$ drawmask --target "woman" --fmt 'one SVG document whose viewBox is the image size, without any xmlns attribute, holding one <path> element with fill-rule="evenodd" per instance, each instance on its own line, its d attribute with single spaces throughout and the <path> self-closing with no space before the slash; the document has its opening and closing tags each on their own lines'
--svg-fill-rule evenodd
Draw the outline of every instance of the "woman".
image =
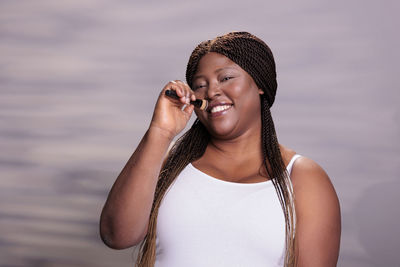
<svg viewBox="0 0 400 267">
<path fill-rule="evenodd" d="M 142 243 L 137 262 L 138 266 L 313 266 L 336 266 L 339 251 L 340 235 L 340 212 L 338 199 L 329 178 L 322 168 L 313 161 L 278 143 L 270 112 L 270 108 L 274 102 L 277 87 L 274 58 L 271 51 L 263 41 L 247 32 L 232 32 L 198 44 L 189 60 L 186 73 L 187 84 L 180 81 L 169 82 L 160 93 L 149 128 L 142 140 L 113 185 L 101 216 L 100 229 L 102 239 L 110 248 L 123 249 Z M 178 140 L 169 152 L 167 151 L 174 137 L 183 130 L 194 110 L 198 118 L 189 131 Z M 195 109 L 189 100 L 208 99 L 209 107 L 205 110 Z M 165 96 L 165 90 L 174 90 L 180 99 L 174 100 Z"/>
</svg>

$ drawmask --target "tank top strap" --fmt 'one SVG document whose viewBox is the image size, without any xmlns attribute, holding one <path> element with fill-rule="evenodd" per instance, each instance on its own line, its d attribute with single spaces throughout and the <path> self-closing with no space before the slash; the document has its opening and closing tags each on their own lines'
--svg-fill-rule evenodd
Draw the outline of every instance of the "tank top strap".
<svg viewBox="0 0 400 267">
<path fill-rule="evenodd" d="M 296 160 L 297 159 L 301 157 L 301 155 L 299 154 L 295 154 L 291 159 L 289 163 L 286 168 L 287 171 L 289 175 L 290 176 L 293 165 Z"/>
</svg>

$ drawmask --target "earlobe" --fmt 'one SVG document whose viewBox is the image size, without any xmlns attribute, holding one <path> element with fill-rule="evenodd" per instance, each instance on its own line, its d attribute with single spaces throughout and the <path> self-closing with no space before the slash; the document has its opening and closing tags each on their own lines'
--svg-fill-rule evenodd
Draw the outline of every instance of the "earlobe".
<svg viewBox="0 0 400 267">
<path fill-rule="evenodd" d="M 262 95 L 264 94 L 264 91 L 262 89 L 258 89 L 259 94 Z"/>
</svg>

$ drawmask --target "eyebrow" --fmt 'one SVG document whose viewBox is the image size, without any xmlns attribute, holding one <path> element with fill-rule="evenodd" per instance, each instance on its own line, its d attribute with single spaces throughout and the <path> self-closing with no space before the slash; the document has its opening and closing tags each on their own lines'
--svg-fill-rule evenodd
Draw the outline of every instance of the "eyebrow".
<svg viewBox="0 0 400 267">
<path fill-rule="evenodd" d="M 214 71 L 214 73 L 217 73 L 223 70 L 228 69 L 236 69 L 233 67 L 228 66 L 228 67 L 219 68 Z M 199 78 L 201 78 L 205 76 L 203 75 L 196 75 L 193 77 L 193 81 Z"/>
</svg>

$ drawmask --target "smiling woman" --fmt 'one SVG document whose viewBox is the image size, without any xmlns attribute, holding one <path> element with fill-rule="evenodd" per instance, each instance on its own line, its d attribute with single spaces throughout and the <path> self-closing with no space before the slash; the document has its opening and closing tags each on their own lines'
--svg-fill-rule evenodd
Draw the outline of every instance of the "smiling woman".
<svg viewBox="0 0 400 267">
<path fill-rule="evenodd" d="M 338 199 L 329 178 L 322 168 L 313 161 L 278 143 L 270 108 L 274 102 L 277 86 L 274 60 L 271 50 L 263 41 L 247 32 L 233 32 L 203 42 L 196 47 L 190 57 L 186 73 L 187 84 L 181 81 L 173 81 L 166 84 L 159 96 L 148 131 L 114 183 L 102 213 L 100 223 L 100 233 L 106 245 L 116 249 L 127 248 L 141 243 L 136 265 L 145 267 L 186 266 L 335 266 L 338 258 L 340 235 L 340 212 Z M 192 127 L 168 150 L 173 138 L 183 130 L 194 110 L 197 118 Z M 189 102 L 199 98 L 207 100 L 210 106 L 204 110 L 196 108 Z M 164 95 L 167 90 L 174 90 L 179 98 L 173 99 Z"/>
<path fill-rule="evenodd" d="M 261 129 L 260 96 L 264 93 L 257 86 L 249 74 L 227 57 L 215 52 L 210 52 L 202 57 L 198 64 L 197 72 L 193 80 L 194 95 L 198 98 L 202 98 L 209 99 L 209 109 L 205 111 L 197 110 L 195 111 L 198 118 L 201 122 L 213 136 L 224 139 L 228 139 L 240 136 L 247 132 L 247 134 L 260 133 Z"/>
</svg>

